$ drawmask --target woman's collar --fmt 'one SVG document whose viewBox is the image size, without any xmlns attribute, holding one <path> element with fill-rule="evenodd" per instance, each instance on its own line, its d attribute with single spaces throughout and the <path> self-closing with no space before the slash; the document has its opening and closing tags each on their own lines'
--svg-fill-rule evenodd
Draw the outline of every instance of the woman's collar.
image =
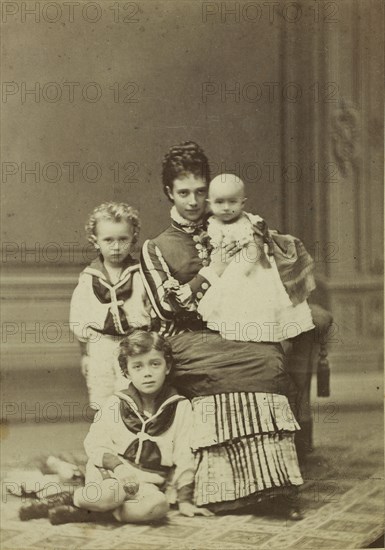
<svg viewBox="0 0 385 550">
<path fill-rule="evenodd" d="M 174 205 L 171 209 L 170 215 L 172 220 L 176 225 L 180 229 L 181 229 L 187 233 L 192 233 L 199 229 L 203 227 L 204 222 L 204 218 L 196 222 L 188 220 L 181 216 Z"/>
</svg>

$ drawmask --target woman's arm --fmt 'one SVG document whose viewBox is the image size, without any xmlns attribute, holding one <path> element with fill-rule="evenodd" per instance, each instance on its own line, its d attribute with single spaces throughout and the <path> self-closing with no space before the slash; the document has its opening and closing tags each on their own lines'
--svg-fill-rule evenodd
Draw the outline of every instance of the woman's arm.
<svg viewBox="0 0 385 550">
<path fill-rule="evenodd" d="M 148 240 L 144 244 L 141 252 L 140 267 L 142 279 L 152 306 L 159 318 L 166 320 L 172 320 L 174 312 L 175 311 L 168 298 L 164 283 L 172 278 L 167 265 L 158 247 L 152 241 Z"/>
<path fill-rule="evenodd" d="M 211 285 L 218 277 L 211 267 L 203 267 L 188 283 L 181 285 L 173 278 L 160 250 L 150 239 L 143 244 L 141 256 L 141 273 L 145 287 L 153 307 L 158 317 L 165 320 L 173 320 L 175 312 L 190 311 L 195 309 L 195 304 L 200 300 Z"/>
</svg>

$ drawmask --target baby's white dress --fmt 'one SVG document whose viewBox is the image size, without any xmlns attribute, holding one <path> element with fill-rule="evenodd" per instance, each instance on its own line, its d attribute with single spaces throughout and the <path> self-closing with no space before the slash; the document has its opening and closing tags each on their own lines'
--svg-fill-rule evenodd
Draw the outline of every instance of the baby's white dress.
<svg viewBox="0 0 385 550">
<path fill-rule="evenodd" d="M 274 257 L 267 254 L 269 247 L 265 244 L 257 245 L 254 239 L 252 224 L 262 220 L 260 216 L 244 213 L 233 223 L 225 224 L 213 217 L 209 219 L 208 232 L 214 249 L 211 254 L 210 262 L 226 262 L 226 267 L 220 278 L 208 290 L 199 303 L 198 310 L 209 329 L 219 332 L 224 339 L 243 341 L 268 342 L 279 342 L 315 328 L 307 301 L 294 306 L 290 299 L 280 278 Z M 223 256 L 221 245 L 236 241 L 246 245 L 231 258 Z M 264 246 L 264 256 L 261 262 L 261 246 Z"/>
</svg>

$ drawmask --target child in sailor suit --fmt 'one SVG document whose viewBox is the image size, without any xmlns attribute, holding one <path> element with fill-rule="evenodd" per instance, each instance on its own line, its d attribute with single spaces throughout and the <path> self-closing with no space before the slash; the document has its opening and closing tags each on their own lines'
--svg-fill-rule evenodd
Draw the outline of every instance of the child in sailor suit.
<svg viewBox="0 0 385 550">
<path fill-rule="evenodd" d="M 109 398 L 96 416 L 84 443 L 89 460 L 87 465 L 85 487 L 76 490 L 74 496 L 74 507 L 95 512 L 112 511 L 118 521 L 135 523 L 151 521 L 166 516 L 170 503 L 177 502 L 181 514 L 191 517 L 197 514 L 211 516 L 209 510 L 196 508 L 192 503 L 194 484 L 194 458 L 190 447 L 192 411 L 190 402 L 167 383 L 167 376 L 171 369 L 172 358 L 170 345 L 163 337 L 154 332 L 135 331 L 121 342 L 119 361 L 123 372 L 130 377 L 131 381 L 127 389 L 118 392 Z M 97 487 L 98 499 L 93 497 Z"/>
<path fill-rule="evenodd" d="M 130 252 L 137 241 L 139 229 L 139 219 L 136 210 L 123 203 L 105 203 L 95 209 L 91 215 L 86 226 L 88 237 L 100 254 L 80 275 L 78 284 L 72 296 L 70 312 L 70 327 L 81 344 L 82 360 L 82 370 L 85 375 L 89 394 L 90 406 L 99 410 L 107 398 L 117 390 L 127 386 L 127 381 L 123 378 L 118 362 L 119 342 L 133 329 L 150 327 L 150 308 L 139 273 L 139 263 L 130 256 Z"/>
</svg>

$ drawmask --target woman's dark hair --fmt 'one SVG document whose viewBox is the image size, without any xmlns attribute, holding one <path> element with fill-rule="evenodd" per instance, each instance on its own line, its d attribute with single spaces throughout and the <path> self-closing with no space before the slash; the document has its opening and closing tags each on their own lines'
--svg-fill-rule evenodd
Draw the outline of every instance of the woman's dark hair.
<svg viewBox="0 0 385 550">
<path fill-rule="evenodd" d="M 210 179 L 210 173 L 209 162 L 202 148 L 196 143 L 192 141 L 187 141 L 181 144 L 173 146 L 165 156 L 163 162 L 162 177 L 163 189 L 165 194 L 169 199 L 166 187 L 172 188 L 174 179 L 186 177 L 190 174 L 196 177 L 199 177 L 209 185 Z"/>
<path fill-rule="evenodd" d="M 170 344 L 164 337 L 155 332 L 148 332 L 140 330 L 136 330 L 120 342 L 120 349 L 118 358 L 120 367 L 124 376 L 128 377 L 128 371 L 127 366 L 128 358 L 134 357 L 141 354 L 147 353 L 154 349 L 162 353 L 163 353 L 167 365 L 171 370 L 173 366 L 173 358 Z"/>
</svg>

